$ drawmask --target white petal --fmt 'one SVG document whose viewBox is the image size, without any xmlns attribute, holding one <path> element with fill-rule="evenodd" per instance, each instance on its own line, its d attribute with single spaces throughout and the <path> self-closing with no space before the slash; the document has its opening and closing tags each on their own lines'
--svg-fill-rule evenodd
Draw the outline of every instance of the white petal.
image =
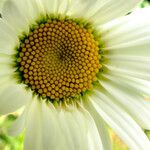
<svg viewBox="0 0 150 150">
<path fill-rule="evenodd" d="M 127 76 L 131 76 L 132 77 L 141 79 L 149 81 L 150 79 L 150 78 L 146 69 L 140 72 L 139 70 L 135 69 L 132 70 L 132 69 L 129 68 L 131 67 L 127 68 L 122 68 L 124 67 L 120 68 L 116 66 L 106 65 L 107 69 L 113 73 L 116 72 L 114 73 L 122 74 Z"/>
<path fill-rule="evenodd" d="M 63 122 L 62 123 L 63 126 L 65 123 L 69 130 L 69 134 L 67 135 L 65 135 L 65 132 L 64 133 L 65 137 L 69 137 L 67 139 L 70 137 L 71 138 L 73 142 L 72 149 L 77 150 L 75 149 L 82 150 L 102 149 L 102 145 L 97 128 L 95 124 L 95 123 L 91 117 L 87 112 L 83 110 L 83 112 L 77 111 L 79 110 L 74 109 L 71 113 L 64 112 L 64 117 L 65 117 Z M 62 128 L 62 130 L 65 131 L 65 129 L 66 128 Z M 62 118 L 61 115 L 60 118 Z M 69 142 L 68 140 L 67 144 Z M 71 148 L 67 149 L 69 150 Z"/>
<path fill-rule="evenodd" d="M 99 127 L 96 121 L 91 118 L 94 116 L 89 115 L 88 118 L 90 127 L 89 125 L 89 127 L 90 131 L 88 135 L 89 141 L 88 139 L 89 145 L 89 150 L 97 150 L 95 149 L 105 150 L 105 148 L 109 148 L 106 150 L 110 150 L 108 144 L 107 146 L 105 145 L 108 141 L 109 140 L 105 141 L 104 143 L 104 139 L 106 140 L 106 133 L 104 136 L 104 134 L 103 135 L 101 131 L 102 131 L 101 129 L 103 128 Z M 103 130 L 103 133 L 106 131 L 104 130 Z M 102 123 L 101 125 L 103 126 Z M 99 121 L 98 119 L 97 121 Z"/>
<path fill-rule="evenodd" d="M 103 24 L 118 17 L 125 15 L 133 9 L 140 1 L 141 0 L 127 0 L 126 2 L 123 0 L 117 0 L 119 1 L 113 0 L 85 0 L 87 1 L 81 0 L 72 0 L 72 2 L 70 6 L 69 7 L 70 14 L 75 15 L 73 16 L 78 16 L 86 18 L 92 21 L 97 24 Z"/>
<path fill-rule="evenodd" d="M 51 148 L 49 149 L 57 150 L 61 149 L 70 150 L 80 149 L 87 150 L 87 145 L 85 145 L 85 133 L 86 128 L 84 128 L 85 124 L 84 120 L 81 120 L 79 114 L 78 116 L 78 120 L 80 120 L 80 122 L 77 122 L 75 118 L 76 117 L 76 113 L 75 112 L 71 112 L 65 111 L 63 110 L 59 112 L 53 108 L 51 104 L 45 104 L 45 102 L 43 102 L 42 112 L 43 114 L 42 121 L 43 137 L 43 141 L 44 149 L 46 150 L 47 147 Z M 84 123 L 84 126 L 84 127 L 80 125 Z M 59 141 L 59 144 L 56 143 Z M 51 141 L 48 140 L 51 139 Z"/>
<path fill-rule="evenodd" d="M 45 11 L 48 13 L 56 13 L 58 8 L 59 4 L 58 5 L 59 0 L 44 0 L 42 1 Z"/>
<path fill-rule="evenodd" d="M 120 43 L 119 43 L 114 46 L 109 47 L 109 46 L 108 44 L 108 48 L 106 44 L 105 46 L 107 47 L 104 48 L 103 49 L 104 55 L 110 54 L 108 55 L 112 56 L 116 56 L 117 54 L 117 56 L 121 55 L 126 57 L 127 56 L 139 56 L 148 57 L 150 56 L 150 52 L 148 50 L 150 46 L 150 42 L 149 44 L 147 40 L 147 43 L 143 42 L 144 43 L 138 43 L 135 41 L 134 43 L 129 41 L 127 42 L 129 43 L 125 43 L 120 45 Z M 109 40 L 108 43 L 109 44 Z"/>
<path fill-rule="evenodd" d="M 84 125 L 86 124 L 83 125 L 87 128 L 83 128 L 83 131 L 81 131 L 81 126 L 83 121 L 78 123 L 75 118 L 75 113 L 71 114 L 73 113 L 61 112 L 59 118 L 62 125 L 61 126 L 61 130 L 63 135 L 66 136 L 66 144 L 68 148 L 67 148 L 68 150 L 71 149 L 75 150 L 75 148 L 80 149 L 78 150 L 82 149 L 86 149 L 88 147 L 85 144 L 84 137 L 85 139 L 85 130 L 88 128 Z M 66 130 L 64 129 L 67 129 L 67 132 L 65 132 Z M 83 145 L 80 144 L 83 143 Z M 79 117 L 81 117 L 80 115 Z M 80 118 L 79 119 L 80 121 Z M 67 144 L 68 143 L 70 144 Z"/>
<path fill-rule="evenodd" d="M 40 149 L 47 150 L 47 148 L 55 150 L 65 149 L 66 150 L 89 150 L 102 149 L 102 144 L 100 140 L 98 131 L 94 121 L 85 109 L 81 111 L 74 107 L 71 111 L 69 110 L 62 110 L 64 109 L 59 110 L 59 111 L 54 108 L 51 103 L 34 99 L 29 109 L 27 118 L 26 119 L 26 129 L 25 146 L 25 150 L 27 149 L 29 150 L 36 149 Z M 90 146 L 91 141 L 93 143 L 90 148 Z M 90 141 L 88 141 L 89 139 L 90 137 Z"/>
<path fill-rule="evenodd" d="M 41 119 L 42 116 L 41 111 L 41 102 L 39 101 L 35 98 L 32 103 L 29 110 L 28 115 L 26 119 L 26 129 L 24 145 L 24 150 L 43 150 L 42 139 L 42 134 L 41 136 L 42 131 L 40 130 L 42 130 L 41 125 L 42 124 Z"/>
<path fill-rule="evenodd" d="M 0 113 L 1 115 L 6 114 L 12 112 L 16 110 L 27 103 L 30 99 L 31 101 L 31 91 L 26 91 L 26 90 L 22 85 L 12 84 L 12 83 L 10 80 L 9 82 L 5 82 L 5 84 L 0 89 Z"/>
<path fill-rule="evenodd" d="M 103 78 L 107 78 L 113 81 L 116 82 L 116 81 L 113 80 L 116 80 L 117 78 L 122 81 L 119 83 L 124 82 L 125 83 L 121 85 L 124 86 L 122 87 L 126 87 L 127 91 L 126 91 L 127 93 L 130 92 L 131 88 L 132 89 L 132 93 L 133 91 L 135 92 L 131 94 L 133 94 L 139 96 L 143 97 L 141 98 L 148 97 L 150 95 L 150 91 L 149 90 L 150 86 L 150 82 L 149 82 L 146 80 L 135 78 L 134 77 L 123 74 L 117 74 L 117 72 L 109 72 L 109 74 L 103 74 L 101 75 L 105 77 Z M 118 84 L 120 85 L 122 84 L 120 84 Z M 117 82 L 118 83 L 120 82 Z"/>
<path fill-rule="evenodd" d="M 87 1 L 81 0 L 71 0 L 69 4 L 69 5 L 68 9 L 67 14 L 72 15 L 76 17 L 83 17 L 86 15 L 84 14 L 88 12 L 86 11 L 90 8 L 88 7 L 93 7 L 94 3 L 95 5 L 96 0 L 92 1 L 93 0 L 85 0 Z"/>
<path fill-rule="evenodd" d="M 2 10 L 3 16 L 3 20 L 7 22 L 13 30 L 17 36 L 22 35 L 20 34 L 24 33 L 28 34 L 29 32 L 29 26 L 33 25 L 31 24 L 36 24 L 35 21 L 40 18 L 43 13 L 44 15 L 44 7 L 41 0 L 18 0 L 6 0 L 5 4 L 4 2 L 3 12 Z"/>
<path fill-rule="evenodd" d="M 9 54 L 14 54 L 15 52 L 14 48 L 17 46 L 18 42 L 17 36 L 14 32 L 12 28 L 10 27 L 9 26 L 6 22 L 3 21 L 5 20 L 0 20 L 0 53 Z"/>
<path fill-rule="evenodd" d="M 125 74 L 139 78 L 146 79 L 144 80 L 148 80 L 150 79 L 149 75 L 150 69 L 149 64 L 150 66 L 150 57 L 136 56 L 128 55 L 130 56 L 124 55 L 109 55 L 108 53 L 107 57 L 105 54 L 104 58 L 109 60 L 107 64 L 107 62 L 103 65 L 105 66 L 110 70 L 113 72 L 118 71 L 122 72 L 123 76 Z"/>
<path fill-rule="evenodd" d="M 44 102 L 42 102 L 42 121 L 41 119 L 42 125 L 42 137 L 43 141 L 42 139 L 44 149 L 46 150 L 48 146 L 51 149 L 56 150 L 61 148 L 63 149 L 67 149 L 65 141 L 66 140 L 62 134 L 60 129 L 61 127 L 60 128 L 60 123 L 58 117 L 58 115 L 55 109 L 56 108 L 53 108 L 51 104 L 47 104 Z M 67 133 L 67 128 L 66 130 L 66 135 Z M 56 143 L 59 141 L 59 144 Z M 71 145 L 69 142 L 68 145 Z"/>
<path fill-rule="evenodd" d="M 58 9 L 57 13 L 64 14 L 66 14 L 69 8 L 69 0 L 58 0 L 59 4 L 58 2 Z"/>
<path fill-rule="evenodd" d="M 91 102 L 97 111 L 102 117 L 109 125 L 129 147 L 132 150 L 145 150 L 150 149 L 150 143 L 147 137 L 141 129 L 129 115 L 118 106 L 114 103 L 108 98 L 104 94 L 97 92 L 97 95 L 93 95 L 91 99 Z"/>
<path fill-rule="evenodd" d="M 35 22 L 35 20 L 39 18 L 43 13 L 44 15 L 45 10 L 44 12 L 44 7 L 42 3 L 43 0 L 20 0 L 18 1 L 16 0 L 16 4 L 18 9 L 19 9 L 19 11 L 23 12 L 23 14 L 26 19 L 29 23 L 30 25 Z M 27 7 L 24 7 L 25 6 Z M 27 8 L 29 9 L 26 9 Z"/>
<path fill-rule="evenodd" d="M 3 80 L 3 77 L 4 79 L 7 75 L 8 78 L 8 76 L 12 76 L 16 69 L 12 67 L 12 63 L 13 61 L 11 56 L 3 53 L 0 53 L 0 80 Z"/>
<path fill-rule="evenodd" d="M 2 79 L 8 77 L 6 78 L 10 78 L 12 76 L 15 70 L 15 69 L 12 68 L 8 65 L 10 64 L 0 64 L 0 80 L 4 80 Z"/>
<path fill-rule="evenodd" d="M 6 54 L 0 53 L 0 64 L 10 64 L 12 61 L 12 59 L 10 55 Z"/>
<path fill-rule="evenodd" d="M 107 128 L 107 127 L 104 121 L 103 120 L 98 114 L 95 109 L 95 108 L 92 107 L 91 103 L 87 103 L 90 101 L 86 101 L 85 104 L 85 105 L 87 109 L 94 119 L 95 122 L 98 130 L 99 131 L 99 135 L 101 139 L 103 147 L 104 150 L 112 150 L 112 146 L 109 134 Z"/>
<path fill-rule="evenodd" d="M 69 4 L 69 0 L 43 0 L 42 2 L 46 12 L 48 13 L 46 14 L 55 14 L 56 13 L 66 15 L 66 13 L 68 9 Z"/>
<path fill-rule="evenodd" d="M 21 12 L 17 6 L 17 2 L 14 0 L 6 0 L 6 2 L 4 4 L 2 13 L 3 15 L 3 20 L 4 20 L 9 23 L 9 25 L 16 31 L 17 35 L 19 31 L 21 34 L 23 31 L 27 31 L 28 33 L 28 29 L 27 27 L 28 23 L 26 19 L 24 17 L 23 12 Z"/>
<path fill-rule="evenodd" d="M 21 132 L 25 129 L 26 121 L 27 118 L 29 114 L 28 115 L 30 104 L 32 101 L 30 101 L 30 102 L 25 108 L 22 114 L 21 113 L 21 117 L 20 115 L 10 128 L 8 132 L 9 134 L 9 135 L 13 136 L 17 136 L 17 135 L 21 134 Z"/>
<path fill-rule="evenodd" d="M 103 148 L 101 139 L 96 125 L 94 120 L 90 114 L 85 110 L 83 110 L 83 112 L 81 111 L 80 113 L 83 113 L 83 117 L 84 117 L 83 119 L 82 117 L 80 121 L 78 118 L 80 117 L 77 116 L 78 122 L 81 122 L 81 120 L 84 120 L 84 118 L 87 119 L 83 122 L 87 121 L 86 122 L 88 123 L 86 123 L 88 126 L 87 132 L 88 140 L 89 143 L 87 143 L 91 146 L 88 147 L 88 150 L 94 149 L 92 150 L 98 149 L 102 150 Z M 82 131 L 84 126 L 81 128 Z M 85 138 L 86 136 L 86 134 L 85 136 L 84 138 L 87 139 Z M 85 143 L 87 142 L 85 141 L 84 141 Z"/>
<path fill-rule="evenodd" d="M 104 50 L 110 50 L 110 53 L 118 52 L 118 54 L 126 53 L 126 52 L 123 51 L 126 51 L 126 47 L 128 50 L 130 47 L 130 51 L 127 51 L 129 54 L 134 52 L 135 55 L 140 53 L 140 50 L 138 49 L 135 50 L 134 47 L 139 46 L 144 46 L 146 49 L 146 47 L 149 42 L 150 36 L 150 22 L 149 18 L 150 8 L 148 9 L 143 9 L 139 12 L 131 14 L 116 20 L 104 25 L 101 29 L 101 26 L 100 29 L 102 32 L 102 39 L 105 43 L 105 47 Z M 148 50 L 146 54 L 149 54 Z M 146 45 L 142 45 L 145 44 L 146 44 Z"/>
<path fill-rule="evenodd" d="M 129 80 L 128 78 L 124 78 L 119 76 L 109 75 L 105 75 L 106 79 L 107 77 L 108 79 L 104 81 L 100 81 L 101 85 L 106 89 L 110 95 L 110 99 L 111 97 L 115 97 L 111 99 L 119 105 L 133 117 L 137 122 L 142 127 L 146 129 L 150 129 L 150 102 L 149 102 L 145 100 L 143 94 L 142 96 L 142 91 L 139 85 L 143 83 L 141 83 L 137 84 L 134 80 Z M 147 90 L 146 89 L 145 93 L 148 92 L 149 88 L 147 86 Z M 144 85 L 143 85 L 143 88 L 146 88 Z M 149 93 L 150 95 L 150 90 Z"/>
</svg>

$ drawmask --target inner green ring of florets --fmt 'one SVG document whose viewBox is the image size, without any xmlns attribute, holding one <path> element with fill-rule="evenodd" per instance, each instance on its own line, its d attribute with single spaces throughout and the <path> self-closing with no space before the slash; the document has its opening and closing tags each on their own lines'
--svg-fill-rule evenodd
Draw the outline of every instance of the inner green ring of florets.
<svg viewBox="0 0 150 150">
<path fill-rule="evenodd" d="M 17 71 L 19 74 L 22 83 L 26 84 L 29 87 L 37 94 L 43 98 L 49 99 L 53 101 L 55 100 L 59 101 L 60 100 L 70 99 L 82 94 L 88 90 L 92 88 L 94 82 L 97 80 L 96 75 L 101 67 L 100 62 L 100 58 L 99 51 L 100 53 L 99 43 L 96 39 L 95 32 L 91 27 L 89 23 L 83 22 L 78 20 L 65 18 L 48 18 L 43 21 L 39 22 L 38 21 L 38 25 L 30 30 L 29 34 L 23 38 L 21 38 L 21 42 L 17 51 L 17 61 L 15 61 L 17 67 Z"/>
</svg>

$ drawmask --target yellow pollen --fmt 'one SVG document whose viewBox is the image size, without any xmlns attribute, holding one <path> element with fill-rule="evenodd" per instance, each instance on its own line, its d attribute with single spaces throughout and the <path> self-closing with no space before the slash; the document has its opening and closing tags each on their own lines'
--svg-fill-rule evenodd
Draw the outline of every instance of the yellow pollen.
<svg viewBox="0 0 150 150">
<path fill-rule="evenodd" d="M 51 99 L 58 100 L 67 98 L 71 98 L 91 88 L 94 81 L 95 81 L 96 75 L 101 66 L 99 63 L 100 58 L 99 53 L 98 42 L 95 40 L 91 30 L 87 29 L 73 21 L 65 21 L 55 20 L 41 25 L 36 29 L 30 33 L 28 37 L 25 40 L 23 44 L 21 44 L 20 49 L 18 61 L 20 67 L 19 70 L 23 75 L 24 79 L 24 83 L 31 87 L 32 90 L 39 94 L 44 98 L 46 97 Z"/>
</svg>

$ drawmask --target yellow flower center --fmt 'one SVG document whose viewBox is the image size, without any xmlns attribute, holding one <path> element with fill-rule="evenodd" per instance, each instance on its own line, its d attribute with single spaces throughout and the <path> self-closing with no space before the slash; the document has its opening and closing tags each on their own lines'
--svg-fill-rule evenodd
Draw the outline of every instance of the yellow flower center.
<svg viewBox="0 0 150 150">
<path fill-rule="evenodd" d="M 21 44 L 19 52 L 19 70 L 23 76 L 23 82 L 32 88 L 31 89 L 40 95 L 45 98 L 49 98 L 53 100 L 58 100 L 63 99 L 72 98 L 91 88 L 93 83 L 96 79 L 96 75 L 100 68 L 99 59 L 100 61 L 98 42 L 95 40 L 91 30 L 87 29 L 83 26 L 79 25 L 74 21 L 68 20 L 64 21 L 58 20 L 55 20 L 39 25 L 39 27 L 30 32 L 29 36 L 25 39 L 23 44 Z"/>
</svg>

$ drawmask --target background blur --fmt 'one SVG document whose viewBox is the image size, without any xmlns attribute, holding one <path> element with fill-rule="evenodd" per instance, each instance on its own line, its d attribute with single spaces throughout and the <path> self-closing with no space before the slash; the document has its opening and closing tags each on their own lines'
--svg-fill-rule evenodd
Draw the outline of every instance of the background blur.
<svg viewBox="0 0 150 150">
<path fill-rule="evenodd" d="M 18 115 L 18 113 L 14 113 L 16 114 L 13 114 L 5 116 L 0 117 L 0 150 L 22 150 L 23 148 L 23 137 L 24 139 L 23 135 L 21 135 L 17 137 L 11 138 L 13 137 L 8 136 L 8 130 L 9 128 L 16 119 Z M 109 129 L 111 140 L 112 140 L 113 150 L 129 150 L 127 146 L 123 143 L 111 129 Z M 135 9 L 143 9 L 141 8 L 146 7 L 150 6 L 150 0 L 145 0 Z M 145 131 L 145 132 L 150 139 L 150 131 Z M 6 0 L 0 0 L 0 11 L 2 7 L 2 2 Z"/>
</svg>

